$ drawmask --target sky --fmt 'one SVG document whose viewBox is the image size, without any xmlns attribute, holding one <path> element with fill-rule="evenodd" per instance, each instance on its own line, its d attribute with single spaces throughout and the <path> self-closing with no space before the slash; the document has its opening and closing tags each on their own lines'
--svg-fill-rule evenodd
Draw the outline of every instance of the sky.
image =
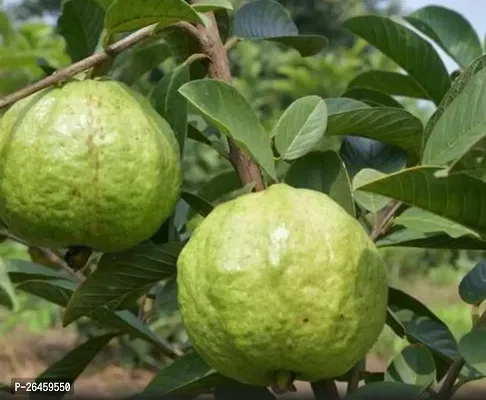
<svg viewBox="0 0 486 400">
<path fill-rule="evenodd" d="M 427 5 L 441 5 L 455 10 L 460 13 L 470 21 L 478 33 L 482 41 L 486 34 L 486 0 L 402 0 L 402 3 L 405 9 L 412 11 Z M 446 64 L 447 68 L 451 71 L 456 68 L 455 63 L 439 49 L 438 50 Z M 3 0 L 5 5 L 16 3 L 19 0 Z"/>
</svg>

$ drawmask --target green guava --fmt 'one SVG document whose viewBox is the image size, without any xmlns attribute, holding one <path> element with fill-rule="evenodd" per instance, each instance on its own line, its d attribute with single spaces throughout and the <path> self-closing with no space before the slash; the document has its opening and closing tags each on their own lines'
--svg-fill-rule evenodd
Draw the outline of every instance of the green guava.
<svg viewBox="0 0 486 400">
<path fill-rule="evenodd" d="M 33 244 L 53 248 L 82 246 L 105 252 L 114 252 L 127 249 L 151 237 L 173 210 L 179 194 L 181 179 L 179 146 L 170 126 L 151 106 L 146 99 L 122 83 L 108 80 L 74 80 L 57 87 L 47 88 L 16 103 L 5 113 L 0 122 L 0 217 L 11 233 Z"/>
<path fill-rule="evenodd" d="M 297 189 L 284 184 L 276 184 L 261 192 L 245 195 L 217 206 L 199 225 L 178 258 L 178 299 L 185 327 L 194 348 L 208 364 L 224 375 L 249 385 L 274 386 L 284 376 L 311 382 L 344 374 L 366 355 L 384 327 L 388 294 L 387 275 L 381 255 L 359 223 L 327 195 L 307 189 Z"/>
</svg>

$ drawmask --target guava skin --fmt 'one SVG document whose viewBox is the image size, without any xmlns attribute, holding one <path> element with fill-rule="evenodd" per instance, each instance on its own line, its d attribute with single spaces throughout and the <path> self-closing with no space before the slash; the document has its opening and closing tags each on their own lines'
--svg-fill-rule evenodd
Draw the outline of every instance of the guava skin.
<svg viewBox="0 0 486 400">
<path fill-rule="evenodd" d="M 106 80 L 68 81 L 59 87 L 46 89 L 16 103 L 5 113 L 0 123 L 0 217 L 11 233 L 33 244 L 53 248 L 83 246 L 104 252 L 115 252 L 128 249 L 152 236 L 172 211 L 178 198 L 181 182 L 180 151 L 173 132 L 167 122 L 155 112 L 148 101 L 123 83 Z"/>
<path fill-rule="evenodd" d="M 369 351 L 381 332 L 385 323 L 388 288 L 384 263 L 376 247 L 357 221 L 325 194 L 305 189 L 296 189 L 284 184 L 276 184 L 261 192 L 245 195 L 217 206 L 196 229 L 178 258 L 178 299 L 185 327 L 195 349 L 208 364 L 224 375 L 250 385 L 269 386 L 275 383 L 275 373 L 292 372 L 296 379 L 311 382 L 344 374 Z"/>
</svg>

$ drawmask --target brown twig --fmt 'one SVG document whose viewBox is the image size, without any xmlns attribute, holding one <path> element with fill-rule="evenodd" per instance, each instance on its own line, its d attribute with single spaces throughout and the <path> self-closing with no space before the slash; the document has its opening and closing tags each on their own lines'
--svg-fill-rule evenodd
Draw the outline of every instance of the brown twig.
<svg viewBox="0 0 486 400">
<path fill-rule="evenodd" d="M 229 82 L 232 78 L 227 54 L 227 50 L 221 39 L 215 17 L 213 13 L 207 13 L 210 23 L 208 27 L 200 24 L 196 26 L 199 33 L 197 36 L 200 43 L 202 52 L 206 54 L 210 59 L 209 66 L 209 76 L 214 79 L 217 79 Z M 231 161 L 237 171 L 239 178 L 243 185 L 255 182 L 255 191 L 260 191 L 265 188 L 260 170 L 250 157 L 231 140 L 229 140 L 230 156 Z M 192 4 L 198 3 L 202 0 L 193 0 Z"/>
<path fill-rule="evenodd" d="M 66 272 L 78 281 L 81 282 L 85 280 L 84 276 L 78 272 L 72 270 L 66 262 L 53 251 L 49 249 L 37 246 L 34 246 L 26 241 L 17 237 L 6 230 L 2 230 L 0 234 L 12 240 L 28 247 L 33 247 L 40 251 L 44 257 L 45 257 L 53 264 L 57 265 L 58 267 Z"/>
<path fill-rule="evenodd" d="M 88 69 L 106 61 L 115 55 L 156 34 L 156 23 L 138 30 L 109 46 L 107 46 L 103 52 L 96 53 L 84 59 L 58 70 L 54 73 L 38 81 L 0 99 L 0 109 L 26 97 L 43 89 L 56 84 Z M 184 22 L 180 22 L 173 25 L 183 29 L 194 36 L 199 37 L 199 31 L 191 24 Z"/>
<path fill-rule="evenodd" d="M 386 213 L 383 218 L 377 218 L 377 221 L 369 237 L 375 242 L 379 237 L 382 234 L 388 229 L 392 221 L 402 204 L 401 202 L 397 202 L 392 206 L 390 207 Z"/>
</svg>

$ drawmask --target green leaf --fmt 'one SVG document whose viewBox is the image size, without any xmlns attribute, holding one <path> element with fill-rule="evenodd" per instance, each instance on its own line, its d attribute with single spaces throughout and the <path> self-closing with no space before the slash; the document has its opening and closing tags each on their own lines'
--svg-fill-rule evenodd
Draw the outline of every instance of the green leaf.
<svg viewBox="0 0 486 400">
<path fill-rule="evenodd" d="M 406 110 L 392 107 L 372 107 L 359 109 L 347 110 L 334 113 L 329 113 L 326 135 L 349 135 L 366 137 L 392 145 L 406 150 L 412 154 L 419 154 L 422 143 L 423 126 L 421 121 Z"/>
<path fill-rule="evenodd" d="M 85 58 L 95 52 L 104 26 L 105 11 L 98 1 L 94 0 L 68 0 L 62 3 L 61 13 L 57 25 L 59 33 L 65 38 L 68 53 L 72 61 L 75 62 Z"/>
<path fill-rule="evenodd" d="M 105 22 L 105 27 L 110 35 L 119 32 L 125 32 L 135 30 L 153 24 L 157 23 L 159 29 L 174 23 L 181 21 L 186 21 L 198 23 L 203 23 L 199 14 L 187 3 L 183 0 L 139 0 L 135 2 L 132 0 L 115 0 L 106 13 Z"/>
<path fill-rule="evenodd" d="M 462 91 L 444 111 L 438 120 L 427 141 L 423 154 L 422 163 L 432 165 L 446 165 L 451 162 L 457 163 L 462 158 L 481 141 L 486 138 L 486 68 L 475 74 L 469 81 Z"/>
<path fill-rule="evenodd" d="M 409 205 L 418 207 L 455 222 L 482 235 L 486 233 L 486 183 L 465 175 L 453 175 L 446 178 L 438 178 L 434 175 L 441 169 L 437 167 L 421 166 L 406 169 L 371 182 L 359 188 L 374 193 L 384 195 L 403 202 Z"/>
<path fill-rule="evenodd" d="M 412 343 L 420 343 L 426 346 L 443 361 L 449 364 L 456 360 L 459 356 L 456 342 L 453 335 L 445 324 L 421 302 L 404 292 L 394 288 L 389 288 L 389 301 L 388 299 L 389 310 L 405 329 L 405 337 Z M 396 334 L 401 335 L 401 332 L 395 332 Z"/>
<path fill-rule="evenodd" d="M 187 192 L 182 192 L 181 197 L 188 205 L 198 213 L 205 217 L 210 214 L 214 207 L 210 202 L 195 194 Z"/>
<path fill-rule="evenodd" d="M 182 243 L 169 243 L 163 245 L 143 244 L 124 252 L 118 253 L 108 253 L 103 255 L 96 269 L 79 287 L 71 297 L 64 313 L 63 324 L 66 326 L 82 316 L 87 315 L 97 309 L 106 307 L 113 310 L 129 296 L 141 288 L 154 284 L 175 274 L 178 255 L 182 248 Z"/>
<path fill-rule="evenodd" d="M 232 168 L 231 170 L 222 172 L 220 174 L 216 175 L 201 185 L 198 190 L 198 194 L 204 198 L 211 202 L 218 203 L 217 200 L 231 192 L 232 192 L 241 188 L 241 183 L 237 174 Z"/>
<path fill-rule="evenodd" d="M 387 368 L 385 376 L 385 380 L 405 383 L 411 385 L 416 385 L 423 388 L 428 387 L 435 382 L 436 373 L 435 362 L 432 354 L 425 346 L 418 344 L 414 344 L 406 347 L 401 352 L 392 362 Z"/>
<path fill-rule="evenodd" d="M 479 38 L 476 32 L 468 20 L 462 15 L 457 12 L 447 8 L 435 5 L 431 5 L 419 9 L 403 18 L 415 28 L 430 38 L 458 63 L 460 66 L 465 67 L 471 63 L 475 58 L 481 56 L 483 52 Z"/>
<path fill-rule="evenodd" d="M 353 99 L 342 97 L 336 98 L 326 98 L 325 100 L 328 110 L 328 115 L 342 113 L 340 112 L 362 109 L 369 109 L 370 107 L 369 105 L 360 101 Z"/>
<path fill-rule="evenodd" d="M 213 142 L 202 132 L 191 124 L 189 124 L 187 130 L 187 138 L 209 146 L 213 146 Z"/>
<path fill-rule="evenodd" d="M 171 56 L 171 51 L 167 44 L 159 40 L 155 41 L 149 41 L 142 43 L 128 50 L 117 57 L 109 74 L 112 79 L 126 83 L 127 85 L 131 85 L 146 73 L 159 65 L 164 61 Z"/>
<path fill-rule="evenodd" d="M 111 333 L 93 337 L 74 349 L 58 361 L 52 364 L 42 373 L 37 378 L 38 381 L 43 380 L 55 380 L 61 382 L 68 382 L 73 383 L 104 346 L 108 344 L 114 337 L 119 336 L 121 332 L 116 333 Z M 58 398 L 62 397 L 61 393 Z"/>
<path fill-rule="evenodd" d="M 391 107 L 404 108 L 402 104 L 396 100 L 390 95 L 385 92 L 370 88 L 365 88 L 356 87 L 347 90 L 342 96 L 344 97 L 351 98 L 362 101 L 371 106 L 374 107 L 386 106 Z"/>
<path fill-rule="evenodd" d="M 192 5 L 193 8 L 199 12 L 209 12 L 219 10 L 221 9 L 226 10 L 233 10 L 233 6 L 230 0 L 202 0 L 197 3 Z"/>
<path fill-rule="evenodd" d="M 427 98 L 431 100 L 438 105 L 448 90 L 451 82 L 448 72 L 443 62 L 431 43 L 403 25 L 388 18 L 375 15 L 366 15 L 352 18 L 345 21 L 344 26 L 377 48 L 394 61 L 414 78 L 427 94 Z"/>
<path fill-rule="evenodd" d="M 360 171 L 353 179 L 352 185 L 354 192 L 354 197 L 358 204 L 370 212 L 375 213 L 382 209 L 390 202 L 389 198 L 371 193 L 363 192 L 359 190 L 359 187 L 369 182 L 380 178 L 386 175 L 376 170 L 366 168 Z"/>
<path fill-rule="evenodd" d="M 4 259 L 0 259 L 0 305 L 14 312 L 17 312 L 19 304 L 11 281 L 9 277 L 8 272 Z"/>
<path fill-rule="evenodd" d="M 468 304 L 477 305 L 481 304 L 486 298 L 486 261 L 483 260 L 479 262 L 470 270 L 466 274 L 461 281 L 458 288 L 461 299 Z"/>
<path fill-rule="evenodd" d="M 189 101 L 195 107 L 216 127 L 246 149 L 254 159 L 272 179 L 277 180 L 269 134 L 265 130 L 251 106 L 242 94 L 233 86 L 222 81 L 207 79 L 203 79 L 190 82 L 182 86 L 179 90 Z"/>
<path fill-rule="evenodd" d="M 98 3 L 102 6 L 104 10 L 107 10 L 112 4 L 115 0 L 97 0 Z"/>
<path fill-rule="evenodd" d="M 373 382 L 360 387 L 354 392 L 345 396 L 343 400 L 386 400 L 390 399 L 401 400 L 410 400 L 415 398 L 422 393 L 423 388 L 419 386 L 411 385 L 399 382 L 388 382 Z"/>
<path fill-rule="evenodd" d="M 324 193 L 328 195 L 345 209 L 350 215 L 355 216 L 355 209 L 352 195 L 351 186 L 344 164 L 336 152 L 330 151 L 324 152 L 312 152 L 297 160 L 292 164 L 285 177 L 285 182 L 293 187 L 310 189 Z"/>
<path fill-rule="evenodd" d="M 468 66 L 453 82 L 450 88 L 434 113 L 429 119 L 426 125 L 424 137 L 424 143 L 426 142 L 438 121 L 444 112 L 457 96 L 461 94 L 474 75 L 486 67 L 486 56 L 481 56 Z"/>
<path fill-rule="evenodd" d="M 267 388 L 255 386 L 246 385 L 239 382 L 234 381 L 234 383 L 222 386 L 216 387 L 214 393 L 214 400 L 246 400 L 250 399 L 267 400 L 276 400 L 276 398 Z"/>
<path fill-rule="evenodd" d="M 271 135 L 275 140 L 276 149 L 284 160 L 294 160 L 308 153 L 319 141 L 323 137 L 327 124 L 327 107 L 325 102 L 319 96 L 306 96 L 295 101 L 287 108 L 275 126 Z"/>
<path fill-rule="evenodd" d="M 389 145 L 385 143 L 367 138 L 354 136 L 344 136 L 340 150 L 340 154 L 345 164 L 350 176 L 353 177 L 360 171 L 365 168 L 373 169 L 383 173 L 392 173 L 405 167 L 408 159 L 406 151 L 397 147 Z"/>
<path fill-rule="evenodd" d="M 65 271 L 54 269 L 28 261 L 17 259 L 4 259 L 3 262 L 4 267 L 11 280 L 14 284 L 19 284 L 31 280 L 47 280 L 51 279 L 54 280 L 59 279 L 63 280 L 73 281 L 73 277 Z"/>
<path fill-rule="evenodd" d="M 178 304 L 177 295 L 178 291 L 177 282 L 177 276 L 173 276 L 166 280 L 163 286 L 157 291 L 155 301 L 155 307 L 158 312 L 163 311 L 169 313 L 173 313 L 179 309 Z"/>
<path fill-rule="evenodd" d="M 463 358 L 464 358 L 468 365 L 472 367 L 484 375 L 486 374 L 486 332 L 481 329 L 474 329 L 468 333 L 460 340 L 459 345 L 459 350 Z"/>
<path fill-rule="evenodd" d="M 228 380 L 208 366 L 196 352 L 192 351 L 179 358 L 157 375 L 140 395 L 134 397 L 133 400 L 153 394 L 163 399 L 170 395 L 193 393 L 202 393 L 211 389 L 223 382 Z"/>
<path fill-rule="evenodd" d="M 357 88 L 367 88 L 376 90 L 393 95 L 420 99 L 429 97 L 427 93 L 413 77 L 399 73 L 387 71 L 375 70 L 371 70 L 362 73 L 355 77 L 348 85 L 348 89 Z"/>
<path fill-rule="evenodd" d="M 242 5 L 235 13 L 233 19 L 233 35 L 246 39 L 274 41 L 296 49 L 303 57 L 312 56 L 319 53 L 327 44 L 327 40 L 325 37 L 316 35 L 299 35 L 297 27 L 283 6 L 273 0 L 253 0 Z"/>
<path fill-rule="evenodd" d="M 415 232 L 432 233 L 446 233 L 453 238 L 470 235 L 478 239 L 481 237 L 475 232 L 458 224 L 427 211 L 413 207 L 406 210 L 400 215 L 394 219 L 394 224 L 403 226 Z"/>
<path fill-rule="evenodd" d="M 188 65 L 182 64 L 166 75 L 160 80 L 153 90 L 151 97 L 153 106 L 156 110 L 171 126 L 178 140 L 181 154 L 183 154 L 184 145 L 187 133 L 188 117 L 188 102 L 179 92 L 179 88 L 190 80 L 190 70 Z"/>
<path fill-rule="evenodd" d="M 68 305 L 69 300 L 79 285 L 71 276 L 63 271 L 58 271 L 44 266 L 21 260 L 11 260 L 5 260 L 5 265 L 9 276 L 12 282 L 17 285 L 17 289 L 29 293 L 58 305 L 64 308 Z M 103 325 L 117 329 L 166 349 L 167 345 L 164 341 L 159 338 L 133 314 L 126 310 L 114 312 L 105 308 L 90 310 L 87 316 Z"/>
<path fill-rule="evenodd" d="M 13 27 L 9 17 L 6 12 L 1 11 L 0 14 L 0 34 L 2 38 L 2 42 L 4 46 L 8 46 L 12 45 L 15 39 L 15 31 Z"/>
<path fill-rule="evenodd" d="M 406 229 L 395 229 L 387 235 L 379 239 L 375 244 L 379 247 L 406 247 L 419 248 L 442 249 L 447 249 L 486 250 L 486 242 L 476 239 L 468 237 L 453 238 L 446 234 L 428 233 L 418 232 Z"/>
</svg>

